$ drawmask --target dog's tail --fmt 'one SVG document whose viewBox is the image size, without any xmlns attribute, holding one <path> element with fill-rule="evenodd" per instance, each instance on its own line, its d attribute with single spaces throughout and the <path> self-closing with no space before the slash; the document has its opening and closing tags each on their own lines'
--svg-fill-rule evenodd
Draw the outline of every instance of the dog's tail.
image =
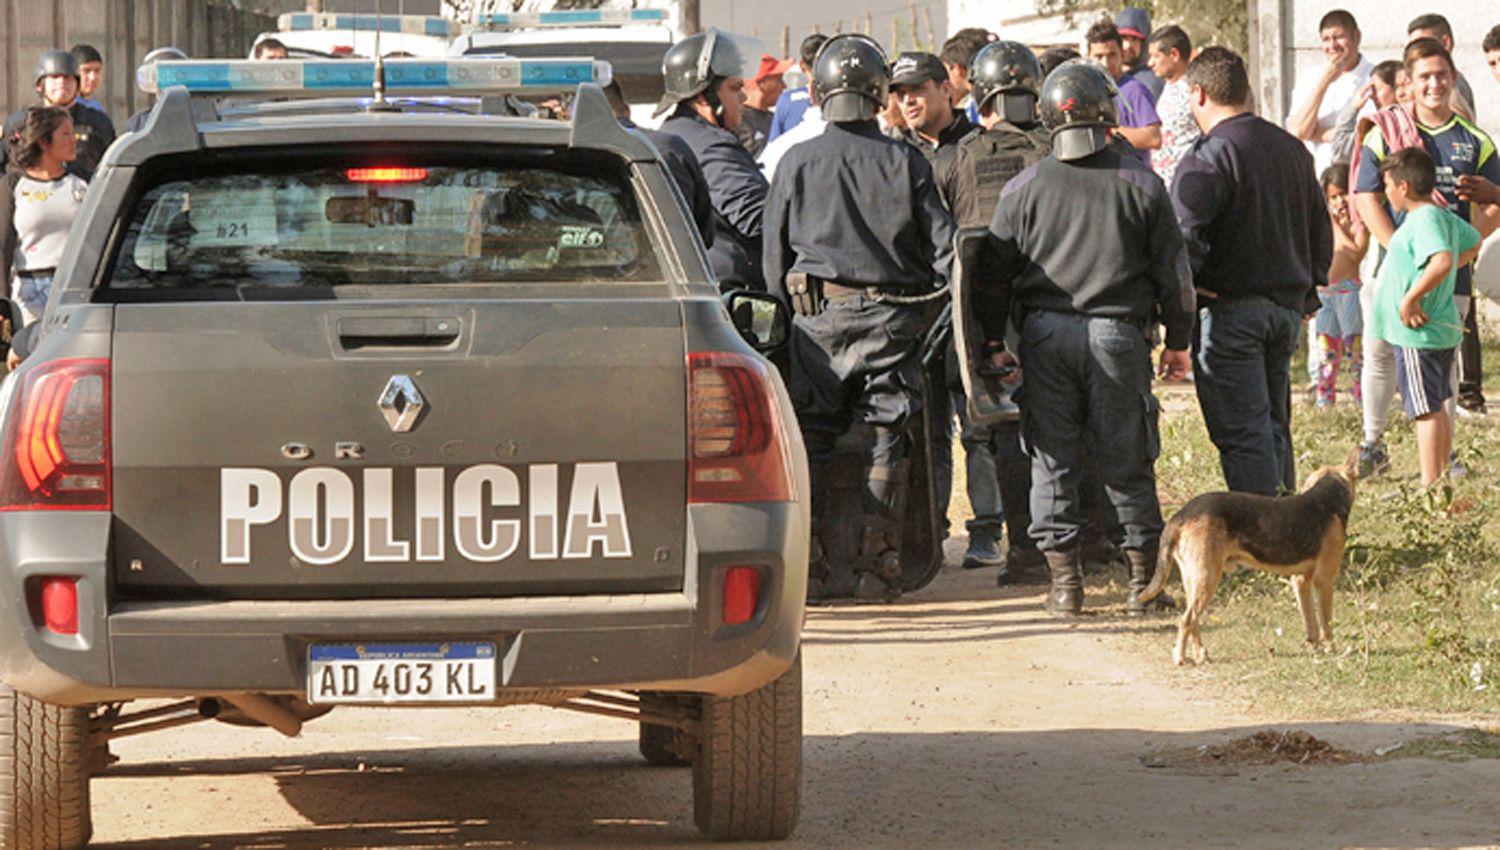
<svg viewBox="0 0 1500 850">
<path fill-rule="evenodd" d="M 1160 539 L 1158 560 L 1154 574 L 1148 586 L 1137 598 L 1142 602 L 1147 602 L 1159 595 L 1170 578 L 1176 559 L 1176 547 L 1182 525 L 1176 516 L 1166 524 Z"/>
</svg>

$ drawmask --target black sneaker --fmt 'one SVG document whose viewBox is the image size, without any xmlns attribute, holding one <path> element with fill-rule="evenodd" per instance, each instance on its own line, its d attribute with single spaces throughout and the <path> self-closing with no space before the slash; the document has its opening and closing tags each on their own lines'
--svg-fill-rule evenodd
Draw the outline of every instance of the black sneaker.
<svg viewBox="0 0 1500 850">
<path fill-rule="evenodd" d="M 962 562 L 962 568 L 966 570 L 997 566 L 1003 563 L 1005 559 L 999 550 L 995 537 L 989 530 L 977 529 L 970 532 L 970 542 Z"/>
<path fill-rule="evenodd" d="M 1361 479 L 1379 476 L 1389 470 L 1390 462 L 1384 442 L 1374 444 L 1362 444 L 1359 448 L 1358 473 Z"/>
</svg>

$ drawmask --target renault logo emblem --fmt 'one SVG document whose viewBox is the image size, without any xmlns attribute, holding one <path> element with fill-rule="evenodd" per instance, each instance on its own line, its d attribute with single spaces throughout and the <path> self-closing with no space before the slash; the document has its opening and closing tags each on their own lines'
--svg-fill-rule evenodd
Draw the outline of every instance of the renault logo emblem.
<svg viewBox="0 0 1500 850">
<path fill-rule="evenodd" d="M 386 421 L 393 432 L 406 433 L 413 429 L 425 406 L 425 400 L 412 379 L 405 375 L 395 375 L 390 378 L 379 399 L 378 405 Z"/>
</svg>

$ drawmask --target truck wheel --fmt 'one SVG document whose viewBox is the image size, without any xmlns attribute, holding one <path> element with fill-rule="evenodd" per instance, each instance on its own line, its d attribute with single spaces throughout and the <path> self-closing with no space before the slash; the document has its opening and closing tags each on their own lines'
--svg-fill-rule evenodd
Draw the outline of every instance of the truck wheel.
<svg viewBox="0 0 1500 850">
<path fill-rule="evenodd" d="M 801 654 L 780 678 L 751 693 L 733 698 L 703 697 L 701 748 L 693 765 L 695 821 L 702 833 L 715 840 L 755 840 L 782 839 L 791 834 L 798 821 L 802 762 L 802 711 Z"/>
<path fill-rule="evenodd" d="M 91 836 L 88 758 L 88 709 L 47 704 L 0 684 L 0 846 L 14 850 L 75 850 L 87 844 Z"/>
<path fill-rule="evenodd" d="M 649 765 L 664 767 L 685 767 L 692 763 L 687 754 L 691 745 L 682 733 L 673 728 L 642 722 L 639 726 L 639 750 Z M 643 711 L 649 711 L 658 706 L 676 706 L 693 697 L 671 695 L 653 692 L 641 692 L 639 697 Z"/>
</svg>

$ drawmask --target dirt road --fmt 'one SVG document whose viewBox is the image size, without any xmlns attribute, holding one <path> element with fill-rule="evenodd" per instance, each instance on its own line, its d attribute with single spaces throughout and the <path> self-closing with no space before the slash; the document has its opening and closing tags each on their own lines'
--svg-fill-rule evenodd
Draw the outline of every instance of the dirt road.
<svg viewBox="0 0 1500 850">
<path fill-rule="evenodd" d="M 1410 759 L 1313 767 L 1224 765 L 1190 758 L 1196 751 L 1267 727 L 1301 730 L 1363 754 L 1436 730 L 1432 727 L 1253 716 L 1216 694 L 1200 675 L 1168 667 L 1169 625 L 1100 617 L 1074 629 L 1042 617 L 1035 594 L 993 588 L 990 574 L 948 572 L 928 590 L 896 606 L 824 608 L 811 614 L 806 635 L 806 786 L 801 827 L 786 847 L 1053 847 L 1230 848 L 1500 846 L 1500 762 Z M 634 728 L 620 722 L 540 708 L 458 711 L 343 710 L 308 726 L 299 740 L 211 723 L 117 743 L 122 762 L 94 782 L 96 846 L 118 850 L 229 850 L 233 848 L 459 848 L 694 844 L 688 770 L 647 768 L 636 755 Z M 1118 647 L 1118 632 L 1139 628 L 1161 630 L 1161 658 L 1142 659 Z M 1186 765 L 1154 767 L 1163 749 L 1189 753 Z"/>
</svg>

